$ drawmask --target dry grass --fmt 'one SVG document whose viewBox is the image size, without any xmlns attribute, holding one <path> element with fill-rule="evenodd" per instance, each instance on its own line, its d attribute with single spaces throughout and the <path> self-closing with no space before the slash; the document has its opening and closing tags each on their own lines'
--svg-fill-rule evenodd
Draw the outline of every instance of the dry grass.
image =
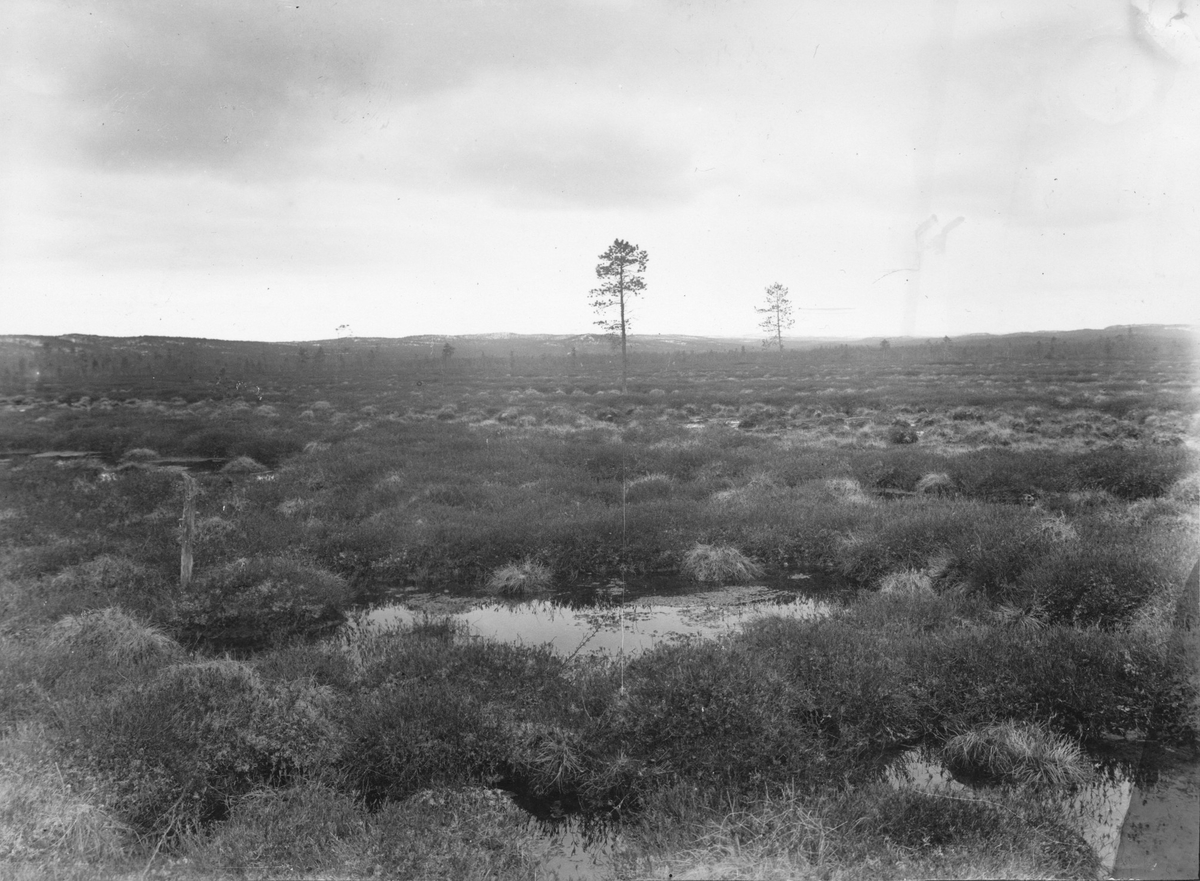
<svg viewBox="0 0 1200 881">
<path fill-rule="evenodd" d="M 915 569 L 904 569 L 888 573 L 880 582 L 879 587 L 880 593 L 891 594 L 933 595 L 933 580 L 928 571 Z"/>
<path fill-rule="evenodd" d="M 953 480 L 948 474 L 940 472 L 926 474 L 916 483 L 914 490 L 919 494 L 942 495 L 949 495 L 954 493 L 955 489 Z"/>
<path fill-rule="evenodd" d="M 489 592 L 507 595 L 521 595 L 545 591 L 550 588 L 552 580 L 551 570 L 544 564 L 528 558 L 518 562 L 504 565 L 494 571 L 488 580 L 486 588 Z"/>
<path fill-rule="evenodd" d="M 681 570 L 686 577 L 702 583 L 745 583 L 761 576 L 763 572 L 762 568 L 736 548 L 720 545 L 697 544 L 687 551 L 682 561 Z"/>
</svg>

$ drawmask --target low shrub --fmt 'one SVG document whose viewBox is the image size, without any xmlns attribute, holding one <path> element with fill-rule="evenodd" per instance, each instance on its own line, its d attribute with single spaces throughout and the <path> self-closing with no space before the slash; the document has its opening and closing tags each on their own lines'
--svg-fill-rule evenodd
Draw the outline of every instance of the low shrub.
<svg viewBox="0 0 1200 881">
<path fill-rule="evenodd" d="M 73 877 L 72 868 L 101 865 L 119 866 L 127 863 L 132 843 L 127 827 L 98 805 L 98 796 L 93 786 L 68 783 L 54 750 L 51 732 L 37 723 L 23 723 L 5 731 L 0 740 L 0 863 L 9 877 Z M 24 876 L 22 869 L 35 867 L 37 871 Z"/>
<path fill-rule="evenodd" d="M 364 875 L 375 869 L 388 878 L 453 878 L 468 881 L 488 881 L 498 878 L 528 881 L 546 877 L 544 835 L 529 823 L 529 815 L 514 804 L 506 794 L 492 789 L 470 788 L 466 789 L 436 789 L 420 792 L 403 802 L 384 805 L 372 817 L 365 851 L 367 858 Z"/>
<path fill-rule="evenodd" d="M 744 583 L 762 576 L 762 568 L 734 547 L 720 545 L 695 544 L 683 557 L 681 568 L 684 575 L 693 580 L 704 583 Z"/>
<path fill-rule="evenodd" d="M 602 727 L 589 733 L 587 745 L 594 756 L 603 757 L 608 775 L 607 787 L 594 786 L 584 795 L 594 810 L 633 809 L 649 790 L 687 780 L 722 792 L 753 791 L 768 783 L 794 779 L 819 780 L 831 769 L 820 747 L 819 733 L 810 721 L 811 702 L 806 687 L 783 676 L 772 658 L 737 645 L 701 643 L 683 646 L 661 646 L 635 659 L 626 670 L 627 700 L 617 700 Z M 625 773 L 619 776 L 615 758 L 619 757 Z"/>
<path fill-rule="evenodd" d="M 64 614 L 80 613 L 86 610 L 119 606 L 149 617 L 161 607 L 168 594 L 164 580 L 154 571 L 129 557 L 117 554 L 103 554 L 88 560 L 65 568 L 38 587 L 44 604 Z"/>
<path fill-rule="evenodd" d="M 380 686 L 355 700 L 351 715 L 344 719 L 346 742 L 338 766 L 352 787 L 370 804 L 377 805 L 386 799 L 401 800 L 420 790 L 435 786 L 479 785 L 496 778 L 506 762 L 507 741 L 498 719 L 486 716 L 483 703 L 448 679 L 441 681 L 404 681 Z"/>
<path fill-rule="evenodd" d="M 226 821 L 215 826 L 190 844 L 188 857 L 200 871 L 222 874 L 232 865 L 240 872 L 266 872 L 275 876 L 283 866 L 294 872 L 308 873 L 341 868 L 365 850 L 370 817 L 353 798 L 322 783 L 302 781 L 294 785 L 277 789 L 256 789 L 236 800 Z"/>
<path fill-rule="evenodd" d="M 329 712 L 332 701 L 330 692 L 303 682 L 264 682 L 249 666 L 229 659 L 170 666 L 145 685 L 126 687 L 104 702 L 61 707 L 68 750 L 106 778 L 114 810 L 139 831 L 161 835 L 183 832 L 210 821 L 224 819 L 236 798 L 265 785 L 287 785 L 303 772 L 327 765 L 337 753 L 339 738 Z"/>
<path fill-rule="evenodd" d="M 287 681 L 297 679 L 311 680 L 318 685 L 331 687 L 339 691 L 349 691 L 356 683 L 357 668 L 353 657 L 340 645 L 332 641 L 315 642 L 298 640 L 255 653 L 252 663 L 255 670 L 263 679 Z"/>
<path fill-rule="evenodd" d="M 1054 622 L 1090 625 L 1112 628 L 1127 622 L 1150 597 L 1172 587 L 1173 566 L 1130 541 L 1106 543 L 1102 536 L 1092 536 L 1088 540 L 1059 545 L 1054 554 L 1048 554 L 1022 574 L 1018 583 L 1019 596 L 1039 604 Z"/>
<path fill-rule="evenodd" d="M 1196 470 L 1198 457 L 1196 453 L 1184 447 L 1142 446 L 1130 448 L 1112 447 L 1089 454 L 1077 462 L 1073 471 L 1082 487 L 1104 490 L 1119 498 L 1130 500 L 1164 495 L 1178 481 Z"/>
<path fill-rule="evenodd" d="M 355 597 L 345 579 L 314 566 L 288 557 L 256 557 L 234 561 L 201 575 L 177 605 L 173 626 L 184 642 L 228 647 L 277 644 L 299 635 L 310 635 L 328 630 L 344 620 L 344 611 Z"/>
</svg>

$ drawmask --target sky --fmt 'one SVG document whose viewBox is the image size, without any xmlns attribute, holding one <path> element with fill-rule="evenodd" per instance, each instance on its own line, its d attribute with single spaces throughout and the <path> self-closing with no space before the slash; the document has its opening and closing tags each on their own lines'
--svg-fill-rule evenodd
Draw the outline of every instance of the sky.
<svg viewBox="0 0 1200 881">
<path fill-rule="evenodd" d="M 770 0 L 5 0 L 0 16 L 0 333 L 158 335 L 269 340 L 505 332 L 574 334 L 595 331 L 589 300 L 599 256 L 618 237 L 647 250 L 646 292 L 631 304 L 631 333 L 756 336 L 768 285 L 788 287 L 798 336 L 928 336 L 1200 321 L 1200 0 L 859 0 L 843 3 Z"/>
</svg>

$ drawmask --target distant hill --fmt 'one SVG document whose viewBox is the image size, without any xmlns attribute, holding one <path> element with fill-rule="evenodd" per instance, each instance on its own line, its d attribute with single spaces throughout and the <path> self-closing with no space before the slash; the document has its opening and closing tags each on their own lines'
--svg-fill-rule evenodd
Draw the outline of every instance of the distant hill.
<svg viewBox="0 0 1200 881">
<path fill-rule="evenodd" d="M 84 334 L 0 336 L 0 394 L 90 392 L 120 394 L 141 388 L 161 395 L 204 387 L 206 394 L 221 394 L 275 383 L 381 378 L 420 371 L 444 372 L 447 366 L 484 373 L 537 370 L 540 363 L 568 371 L 585 363 L 616 358 L 617 352 L 607 337 L 596 334 L 520 334 L 500 332 L 468 335 L 419 335 L 397 338 L 350 337 L 292 342 L 237 341 L 156 336 L 112 337 Z M 888 338 L 849 339 L 797 337 L 784 339 L 786 357 L 816 363 L 830 360 L 920 363 L 1000 359 L 1021 363 L 1033 360 L 1192 358 L 1200 356 L 1197 328 L 1178 325 L 1146 325 L 997 335 L 976 334 L 953 338 Z M 775 355 L 764 350 L 761 339 L 641 334 L 630 337 L 631 367 L 655 358 L 666 364 L 686 357 L 696 364 L 713 359 L 759 359 Z"/>
<path fill-rule="evenodd" d="M 546 334 L 489 333 L 460 335 L 420 335 L 395 338 L 351 338 L 350 346 L 378 346 L 394 349 L 440 348 L 448 342 L 463 353 L 507 354 L 511 351 L 518 355 L 549 353 L 562 354 L 574 346 L 579 354 L 607 350 L 613 344 L 602 334 L 557 335 Z M 1009 334 L 972 334 L 955 337 L 887 337 L 891 346 L 942 344 L 948 339 L 951 345 L 1016 345 L 1056 341 L 1064 343 L 1091 342 L 1137 336 L 1141 341 L 1174 342 L 1195 345 L 1200 339 L 1197 328 L 1187 325 L 1118 325 L 1104 328 L 1025 332 Z M 672 334 L 631 334 L 628 344 L 639 351 L 665 353 L 685 351 L 700 352 L 762 349 L 762 337 L 715 337 Z M 878 347 L 885 337 L 876 336 L 860 338 L 826 337 L 784 337 L 785 349 L 800 350 L 834 346 Z M 321 345 L 327 348 L 347 345 L 347 340 L 325 340 L 268 344 L 273 345 Z"/>
<path fill-rule="evenodd" d="M 356 337 L 280 342 L 243 341 L 161 336 L 115 337 L 73 333 L 53 336 L 25 335 L 0 335 L 0 361 L 43 352 L 74 352 L 77 356 L 138 357 L 180 357 L 203 353 L 205 362 L 216 356 L 234 360 L 310 350 L 314 356 L 319 350 L 326 355 L 374 352 L 383 355 L 440 355 L 447 342 L 459 357 L 524 357 L 545 355 L 596 354 L 611 350 L 609 339 L 601 334 L 525 334 L 500 332 L 462 335 L 415 335 L 396 338 Z M 1080 329 L 1002 334 L 970 334 L 951 338 L 888 337 L 889 345 L 896 347 L 940 345 L 963 346 L 1011 346 L 1091 343 L 1136 339 L 1140 343 L 1181 344 L 1195 349 L 1200 338 L 1195 327 L 1187 325 L 1122 325 L 1096 329 Z M 648 353 L 757 351 L 762 349 L 762 337 L 715 337 L 669 334 L 635 334 L 628 337 L 631 350 Z M 880 347 L 884 337 L 859 338 L 784 337 L 784 349 L 803 350 L 827 347 Z"/>
</svg>

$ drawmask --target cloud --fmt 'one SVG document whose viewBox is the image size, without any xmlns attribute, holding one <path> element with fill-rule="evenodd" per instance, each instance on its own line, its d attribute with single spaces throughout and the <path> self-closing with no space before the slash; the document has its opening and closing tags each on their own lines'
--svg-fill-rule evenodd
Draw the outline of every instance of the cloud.
<svg viewBox="0 0 1200 881">
<path fill-rule="evenodd" d="M 78 148 L 85 160 L 105 168 L 137 172 L 158 167 L 201 168 L 220 173 L 278 174 L 303 161 L 305 149 L 370 106 L 376 113 L 468 86 L 495 71 L 606 67 L 636 56 L 645 33 L 631 23 L 646 16 L 631 9 L 614 12 L 593 4 L 565 4 L 543 0 L 508 3 L 368 0 L 351 4 L 285 3 L 278 0 L 190 0 L 184 4 L 127 1 L 60 6 L 31 2 L 19 14 L 27 42 L 23 65 L 55 82 L 53 101 L 44 108 L 58 120 L 61 143 Z"/>
<path fill-rule="evenodd" d="M 454 171 L 470 182 L 485 186 L 503 201 L 514 201 L 520 204 L 573 204 L 599 208 L 670 203 L 686 200 L 695 190 L 686 152 L 678 147 L 653 143 L 634 132 L 596 126 L 564 130 L 557 128 L 513 132 L 504 137 L 473 145 L 454 158 Z"/>
</svg>

